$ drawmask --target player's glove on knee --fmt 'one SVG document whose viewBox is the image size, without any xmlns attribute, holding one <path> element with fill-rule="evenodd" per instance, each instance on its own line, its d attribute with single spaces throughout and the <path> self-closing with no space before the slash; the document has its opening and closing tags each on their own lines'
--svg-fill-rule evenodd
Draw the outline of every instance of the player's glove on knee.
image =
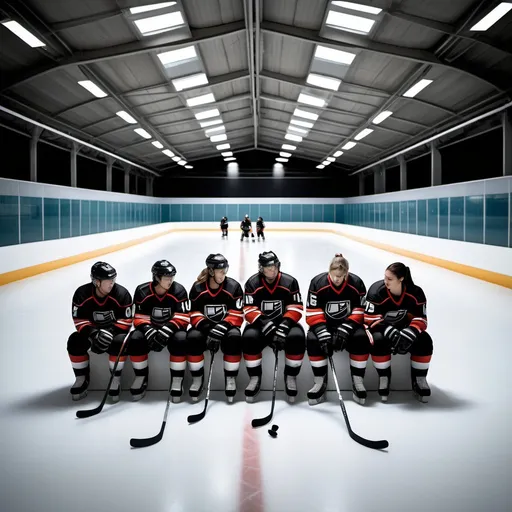
<svg viewBox="0 0 512 512">
<path fill-rule="evenodd" d="M 92 335 L 91 346 L 91 350 L 95 353 L 101 354 L 107 351 L 113 340 L 113 334 L 109 331 L 105 329 L 99 329 L 96 333 Z"/>
<path fill-rule="evenodd" d="M 219 348 L 221 342 L 227 334 L 230 326 L 226 321 L 222 321 L 212 327 L 207 337 L 206 344 L 208 349 L 212 351 L 217 352 Z"/>
<path fill-rule="evenodd" d="M 407 354 L 414 343 L 417 339 L 418 333 L 415 329 L 411 327 L 407 327 L 401 331 L 399 337 L 398 342 L 393 352 L 393 353 L 397 353 L 402 355 Z"/>
<path fill-rule="evenodd" d="M 261 333 L 264 338 L 268 338 L 273 336 L 277 328 L 273 321 L 267 318 L 260 317 L 259 319 L 261 327 Z"/>
<path fill-rule="evenodd" d="M 335 340 L 335 349 L 341 351 L 345 348 L 347 343 L 350 338 L 354 333 L 357 327 L 351 322 L 346 322 L 339 325 L 336 331 Z"/>
<path fill-rule="evenodd" d="M 329 356 L 332 356 L 334 347 L 333 344 L 333 339 L 332 335 L 327 328 L 325 324 L 319 324 L 313 327 L 313 331 L 317 338 L 321 348 L 323 352 Z"/>
<path fill-rule="evenodd" d="M 170 340 L 173 336 L 177 330 L 177 327 L 173 324 L 170 323 L 165 325 L 157 331 L 154 340 L 154 345 L 153 350 L 159 352 L 165 347 L 168 346 Z"/>
<path fill-rule="evenodd" d="M 149 349 L 159 353 L 163 349 L 165 345 L 161 345 L 157 340 L 157 335 L 158 331 L 149 325 L 144 331 L 144 335 L 146 339 Z"/>
<path fill-rule="evenodd" d="M 293 324 L 291 320 L 287 319 L 283 319 L 283 320 L 279 325 L 276 330 L 272 340 L 273 349 L 274 348 L 278 350 L 283 350 L 285 347 L 285 342 L 288 335 Z"/>
<path fill-rule="evenodd" d="M 396 346 L 400 338 L 400 331 L 396 328 L 393 326 L 387 326 L 384 331 L 384 335 L 390 342 L 392 346 Z"/>
</svg>

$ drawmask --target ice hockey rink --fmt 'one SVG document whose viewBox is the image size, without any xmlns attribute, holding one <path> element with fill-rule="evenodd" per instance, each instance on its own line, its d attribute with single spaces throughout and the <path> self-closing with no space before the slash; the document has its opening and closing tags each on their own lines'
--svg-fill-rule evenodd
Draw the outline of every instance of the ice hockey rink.
<svg viewBox="0 0 512 512">
<path fill-rule="evenodd" d="M 249 420 L 269 414 L 271 391 L 262 392 L 255 404 L 245 404 L 241 388 L 234 404 L 226 404 L 223 392 L 213 392 L 205 419 L 189 426 L 186 416 L 202 411 L 203 402 L 192 404 L 186 394 L 183 403 L 171 406 L 164 438 L 158 445 L 143 449 L 130 449 L 129 438 L 155 436 L 161 425 L 167 392 L 150 391 L 142 402 L 132 403 L 127 389 L 118 404 L 108 405 L 98 417 L 76 420 L 75 411 L 96 406 L 103 393 L 93 390 L 84 401 L 72 403 L 68 391 L 74 379 L 66 351 L 66 340 L 73 328 L 69 305 L 75 288 L 88 281 L 91 260 L 0 287 L 0 347 L 1 445 L 0 510 L 4 512 L 213 512 L 374 512 L 401 511 L 471 512 L 511 510 L 512 465 L 510 375 L 510 321 L 512 290 L 399 256 L 331 234 L 273 232 L 269 225 L 266 242 L 240 242 L 237 230 L 232 230 L 228 240 L 221 240 L 220 233 L 208 232 L 173 234 L 102 257 L 118 270 L 118 282 L 133 292 L 138 283 L 150 280 L 150 267 L 156 259 L 167 258 L 178 268 L 176 280 L 189 289 L 209 253 L 222 252 L 230 261 L 229 275 L 242 283 L 257 270 L 257 254 L 265 249 L 275 251 L 282 263 L 282 270 L 298 278 L 304 300 L 311 277 L 326 270 L 333 255 L 341 251 L 368 287 L 382 277 L 386 265 L 397 260 L 410 265 L 414 281 L 424 289 L 428 300 L 429 331 L 434 341 L 434 353 L 428 379 L 433 394 L 428 405 L 415 402 L 410 391 L 394 391 L 386 405 L 371 391 L 365 407 L 354 404 L 349 390 L 342 392 L 354 431 L 368 439 L 388 439 L 390 446 L 383 453 L 363 447 L 349 438 L 335 392 L 330 392 L 326 403 L 311 408 L 304 397 L 290 406 L 279 391 L 274 416 L 268 427 L 252 430 Z M 273 423 L 280 426 L 275 440 L 266 431 Z M 313 378 L 307 357 L 301 372 Z M 270 390 L 272 383 L 265 376 L 263 387 Z M 37 244 L 26 244 L 24 250 L 36 250 Z M 370 362 L 366 374 L 376 372 Z M 241 377 L 247 375 L 242 362 Z"/>
</svg>

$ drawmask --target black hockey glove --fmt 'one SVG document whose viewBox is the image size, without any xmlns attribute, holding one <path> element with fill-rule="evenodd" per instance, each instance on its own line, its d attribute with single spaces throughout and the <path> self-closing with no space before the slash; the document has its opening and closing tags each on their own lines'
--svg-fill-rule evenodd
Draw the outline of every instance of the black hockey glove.
<svg viewBox="0 0 512 512">
<path fill-rule="evenodd" d="M 202 320 L 199 324 L 198 329 L 204 336 L 207 336 L 208 335 L 211 328 L 212 328 L 213 324 L 211 321 L 204 319 L 206 320 Z"/>
<path fill-rule="evenodd" d="M 400 336 L 400 331 L 396 328 L 393 326 L 387 326 L 384 331 L 384 335 L 390 342 L 392 347 L 395 347 L 399 340 Z"/>
<path fill-rule="evenodd" d="M 94 334 L 91 343 L 91 351 L 98 354 L 101 354 L 107 351 L 109 347 L 113 340 L 113 334 L 109 331 L 105 329 L 100 329 Z"/>
<path fill-rule="evenodd" d="M 154 351 L 160 352 L 163 348 L 167 346 L 170 340 L 173 336 L 177 330 L 177 327 L 173 324 L 168 323 L 158 330 L 154 338 L 155 344 L 153 348 Z M 158 345 L 159 347 L 155 346 Z"/>
<path fill-rule="evenodd" d="M 316 336 L 323 352 L 330 357 L 333 353 L 334 346 L 333 345 L 333 339 L 332 335 L 328 330 L 325 324 L 318 324 L 312 329 Z"/>
<path fill-rule="evenodd" d="M 149 349 L 155 351 L 155 352 L 159 352 L 163 349 L 165 345 L 162 345 L 156 340 L 158 331 L 149 325 L 145 330 L 144 333 Z"/>
<path fill-rule="evenodd" d="M 336 331 L 335 338 L 335 349 L 338 350 L 343 351 L 350 337 L 355 333 L 356 327 L 353 322 L 346 322 L 339 325 Z"/>
<path fill-rule="evenodd" d="M 218 351 L 222 339 L 226 336 L 229 329 L 231 327 L 229 323 L 223 321 L 213 326 L 208 335 L 206 341 L 207 348 L 215 353 Z"/>
<path fill-rule="evenodd" d="M 417 330 L 411 327 L 407 327 L 401 331 L 399 336 L 398 341 L 393 349 L 393 354 L 398 354 L 402 355 L 407 354 L 417 338 L 418 334 Z"/>
<path fill-rule="evenodd" d="M 259 320 L 261 327 L 261 333 L 264 338 L 269 338 L 267 337 L 273 336 L 277 328 L 273 321 L 269 319 L 264 317 L 261 317 L 257 320 Z"/>
<path fill-rule="evenodd" d="M 271 343 L 272 347 L 277 350 L 283 350 L 285 347 L 285 342 L 288 335 L 293 324 L 293 321 L 285 318 L 279 325 L 276 330 Z"/>
</svg>

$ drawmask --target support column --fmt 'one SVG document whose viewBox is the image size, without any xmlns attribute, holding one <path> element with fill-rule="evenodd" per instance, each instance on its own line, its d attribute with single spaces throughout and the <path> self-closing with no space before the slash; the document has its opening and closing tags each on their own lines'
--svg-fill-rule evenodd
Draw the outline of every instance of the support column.
<svg viewBox="0 0 512 512">
<path fill-rule="evenodd" d="M 38 141 L 43 130 L 40 126 L 35 126 L 32 131 L 32 136 L 30 146 L 30 181 L 37 182 L 37 171 L 38 167 L 37 160 L 37 153 Z"/>
<path fill-rule="evenodd" d="M 152 177 L 147 177 L 146 186 L 146 195 L 149 196 L 153 196 L 153 186 L 154 178 Z"/>
<path fill-rule="evenodd" d="M 385 191 L 385 179 L 386 177 L 385 172 L 386 172 L 384 167 L 379 167 L 375 170 L 374 175 L 374 193 L 377 194 L 384 193 Z"/>
<path fill-rule="evenodd" d="M 138 185 L 139 181 L 139 177 L 136 173 L 135 178 L 135 194 L 138 195 L 139 191 L 139 187 Z"/>
<path fill-rule="evenodd" d="M 364 196 L 365 192 L 365 189 L 364 176 L 361 172 L 359 175 L 359 196 Z"/>
<path fill-rule="evenodd" d="M 398 157 L 398 161 L 400 166 L 400 190 L 407 190 L 407 161 L 406 161 L 404 156 L 403 155 L 399 155 Z"/>
<path fill-rule="evenodd" d="M 431 144 L 431 186 L 436 186 L 442 184 L 442 161 L 440 152 L 438 148 L 438 142 L 434 140 Z"/>
<path fill-rule="evenodd" d="M 77 187 L 77 156 L 81 146 L 78 143 L 74 142 L 72 143 L 71 154 L 70 168 L 71 178 L 71 187 Z"/>
<path fill-rule="evenodd" d="M 131 166 L 130 165 L 126 165 L 125 167 L 124 176 L 124 193 L 130 193 L 130 170 Z"/>
<path fill-rule="evenodd" d="M 107 156 L 107 160 L 106 181 L 106 190 L 110 192 L 112 191 L 112 170 L 113 164 L 115 161 L 114 157 Z"/>
<path fill-rule="evenodd" d="M 512 110 L 508 109 L 502 114 L 503 136 L 503 176 L 512 176 Z"/>
</svg>

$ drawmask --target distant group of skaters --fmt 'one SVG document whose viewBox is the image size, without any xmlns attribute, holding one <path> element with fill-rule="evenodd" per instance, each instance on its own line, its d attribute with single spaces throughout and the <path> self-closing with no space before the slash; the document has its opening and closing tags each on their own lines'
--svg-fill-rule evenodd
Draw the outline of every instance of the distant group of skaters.
<svg viewBox="0 0 512 512">
<path fill-rule="evenodd" d="M 354 401 L 364 405 L 367 395 L 363 381 L 370 356 L 379 376 L 378 394 L 386 402 L 390 391 L 392 354 L 410 354 L 412 390 L 417 399 L 426 402 L 431 393 L 426 378 L 433 350 L 432 340 L 427 331 L 426 299 L 422 289 L 413 282 L 409 268 L 402 263 L 393 263 L 385 270 L 384 279 L 373 283 L 368 292 L 361 278 L 349 271 L 349 263 L 342 254 L 335 254 L 327 270 L 311 279 L 306 304 L 307 335 L 300 322 L 305 311 L 297 279 L 281 271 L 281 263 L 274 252 L 266 251 L 258 256 L 258 271 L 246 281 L 244 291 L 236 280 L 227 276 L 229 265 L 223 254 L 210 254 L 189 293 L 175 279 L 176 269 L 168 260 L 158 260 L 151 268 L 152 280 L 137 286 L 133 299 L 128 290 L 116 282 L 117 271 L 106 262 L 97 262 L 91 267 L 91 281 L 77 289 L 72 299 L 72 314 L 76 329 L 69 337 L 67 348 L 76 379 L 70 391 L 74 401 L 86 396 L 90 380 L 89 351 L 108 354 L 110 370 L 113 369 L 124 340 L 128 336 L 108 393 L 114 402 L 119 401 L 121 375 L 126 359 L 130 358 L 136 376 L 130 389 L 134 401 L 143 398 L 148 384 L 148 355 L 150 351 L 159 352 L 166 348 L 169 354 L 171 400 L 177 404 L 181 399 L 187 362 L 192 379 L 188 392 L 193 401 L 198 401 L 204 386 L 204 352 L 223 353 L 226 398 L 231 403 L 237 391 L 236 379 L 243 356 L 250 380 L 245 390 L 246 401 L 253 402 L 261 387 L 263 349 L 268 346 L 285 353 L 284 383 L 288 401 L 293 402 L 297 395 L 296 379 L 307 351 L 313 374 L 313 385 L 307 394 L 311 406 L 324 400 L 327 384 L 327 357 L 338 351 L 347 350 L 349 357 Z"/>
<path fill-rule="evenodd" d="M 254 242 L 254 234 L 252 230 L 252 222 L 248 214 L 246 214 L 240 225 L 241 233 L 242 231 L 240 241 L 243 241 L 244 238 L 249 238 L 249 233 Z M 261 236 L 261 240 L 265 240 L 264 229 L 265 231 L 265 224 L 262 217 L 259 216 L 256 223 L 256 229 L 258 241 L 259 241 Z M 220 222 L 220 228 L 222 233 L 222 237 L 228 237 L 228 230 L 229 226 L 228 219 L 225 215 Z"/>
</svg>

